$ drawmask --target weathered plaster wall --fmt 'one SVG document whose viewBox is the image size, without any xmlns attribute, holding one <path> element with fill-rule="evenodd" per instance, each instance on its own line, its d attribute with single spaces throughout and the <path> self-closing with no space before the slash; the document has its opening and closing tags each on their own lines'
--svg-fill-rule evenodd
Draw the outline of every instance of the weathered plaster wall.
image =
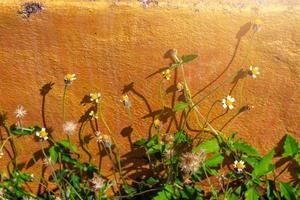
<svg viewBox="0 0 300 200">
<path fill-rule="evenodd" d="M 147 103 L 153 112 L 160 110 L 159 93 L 158 89 L 160 74 L 153 74 L 171 63 L 162 56 L 169 48 L 177 48 L 180 54 L 198 54 L 199 58 L 186 67 L 186 75 L 193 91 L 203 89 L 198 99 L 232 75 L 240 66 L 247 52 L 251 31 L 246 32 L 249 22 L 259 16 L 264 22 L 262 29 L 255 38 L 243 67 L 248 68 L 250 64 L 260 66 L 261 75 L 255 81 L 249 77 L 243 82 L 245 87 L 243 104 L 253 106 L 250 112 L 244 113 L 225 128 L 228 133 L 233 130 L 238 131 L 240 136 L 264 153 L 275 146 L 288 131 L 299 140 L 300 118 L 300 7 L 298 1 L 271 1 L 260 4 L 250 3 L 252 1 L 233 1 L 229 4 L 217 1 L 159 1 L 158 7 L 151 6 L 146 9 L 137 1 L 120 1 L 119 5 L 108 1 L 41 1 L 46 9 L 25 19 L 16 13 L 23 1 L 1 0 L 0 9 L 0 105 L 8 114 L 11 124 L 15 121 L 13 112 L 17 105 L 24 105 L 29 112 L 23 123 L 28 125 L 43 124 L 42 111 L 43 98 L 40 94 L 41 87 L 50 82 L 55 84 L 45 98 L 44 116 L 47 127 L 53 128 L 53 137 L 57 139 L 65 137 L 62 132 L 61 102 L 63 91 L 63 75 L 69 72 L 76 73 L 78 78 L 70 88 L 67 99 L 67 119 L 77 121 L 89 106 L 80 104 L 83 97 L 93 91 L 100 91 L 103 97 L 104 112 L 124 155 L 131 149 L 127 136 L 121 134 L 122 129 L 130 125 L 126 112 L 119 100 L 125 86 L 133 82 L 133 89 L 128 92 L 133 104 L 134 128 L 145 135 L 152 120 Z M 34 141 L 34 135 L 17 139 L 20 162 L 26 162 L 41 145 Z M 234 84 L 227 84 L 201 104 L 201 112 L 206 113 L 214 101 L 227 95 Z M 232 110 L 227 116 L 212 123 L 218 129 L 237 112 Z M 94 153 L 93 161 L 97 163 L 99 159 L 96 142 L 92 140 L 88 146 Z M 217 104 L 212 113 L 212 118 L 224 113 L 221 105 Z M 239 104 L 240 82 L 231 95 L 236 96 Z M 109 170 L 110 163 L 105 157 L 103 163 L 105 171 Z M 1 170 L 8 160 L 7 156 L 0 161 Z M 41 162 L 28 169 L 32 171 L 40 168 Z M 87 129 L 84 134 L 92 134 L 91 130 Z M 172 99 L 172 93 L 168 93 L 167 98 Z M 166 89 L 174 83 L 173 78 L 169 86 L 165 85 Z M 77 135 L 71 139 L 77 141 Z M 163 127 L 168 128 L 167 121 Z M 100 127 L 106 131 L 100 122 Z M 208 84 L 215 80 L 213 85 Z"/>
</svg>

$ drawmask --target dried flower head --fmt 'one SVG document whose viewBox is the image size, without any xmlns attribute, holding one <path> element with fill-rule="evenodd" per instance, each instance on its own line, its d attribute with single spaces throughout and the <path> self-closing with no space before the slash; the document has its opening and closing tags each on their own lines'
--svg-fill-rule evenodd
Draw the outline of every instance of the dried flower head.
<svg viewBox="0 0 300 200">
<path fill-rule="evenodd" d="M 71 85 L 73 81 L 77 79 L 76 76 L 76 74 L 73 74 L 69 73 L 65 75 L 64 80 L 65 85 L 67 86 Z"/>
<path fill-rule="evenodd" d="M 171 71 L 172 70 L 168 69 L 162 72 L 163 78 L 167 79 L 165 80 L 170 80 L 171 78 Z"/>
<path fill-rule="evenodd" d="M 90 110 L 89 116 L 93 119 L 98 119 L 98 114 L 96 113 L 92 110 L 91 112 Z"/>
<path fill-rule="evenodd" d="M 252 27 L 254 31 L 255 32 L 259 32 L 261 29 L 261 25 L 262 27 L 263 21 L 260 19 L 258 18 L 254 20 L 253 23 Z"/>
<path fill-rule="evenodd" d="M 158 118 L 154 120 L 153 124 L 155 128 L 159 131 L 162 129 L 162 123 Z"/>
<path fill-rule="evenodd" d="M 174 141 L 174 137 L 173 134 L 165 134 L 163 138 L 163 140 L 166 144 L 173 145 Z"/>
<path fill-rule="evenodd" d="M 36 132 L 36 136 L 38 137 L 43 141 L 48 140 L 48 134 L 46 130 L 46 128 L 42 128 L 41 130 Z"/>
<path fill-rule="evenodd" d="M 63 124 L 63 129 L 64 133 L 68 134 L 66 135 L 71 135 L 76 131 L 77 125 L 77 124 L 72 121 L 68 121 Z"/>
<path fill-rule="evenodd" d="M 41 3 L 33 2 L 28 2 L 22 5 L 22 10 L 19 11 L 19 14 L 24 15 L 22 16 L 27 18 L 30 17 L 31 14 L 34 14 L 40 12 L 44 9 L 43 5 Z"/>
<path fill-rule="evenodd" d="M 14 113 L 16 118 L 19 119 L 20 119 L 24 118 L 27 113 L 27 112 L 23 106 L 21 105 L 19 105 L 15 111 Z"/>
<path fill-rule="evenodd" d="M 91 183 L 94 185 L 92 186 L 94 190 L 98 190 L 104 187 L 105 186 L 105 182 L 106 182 L 103 178 L 99 176 L 95 176 L 91 181 Z"/>
<path fill-rule="evenodd" d="M 177 53 L 177 49 L 172 49 L 169 53 L 171 58 L 176 62 L 178 61 Z"/>
<path fill-rule="evenodd" d="M 236 159 L 234 162 L 234 167 L 237 173 L 242 173 L 244 168 L 245 168 L 245 164 L 243 160 L 237 161 Z"/>
<path fill-rule="evenodd" d="M 112 141 L 110 136 L 108 135 L 99 133 L 98 136 L 96 132 L 96 134 L 96 138 L 97 142 L 99 142 L 103 143 L 105 147 L 110 148 L 112 145 Z"/>
<path fill-rule="evenodd" d="M 126 94 L 121 96 L 123 97 L 122 98 L 121 102 L 123 103 L 124 107 L 129 108 L 131 107 L 131 102 L 128 95 Z"/>
<path fill-rule="evenodd" d="M 90 93 L 89 97 L 90 95 L 90 101 L 93 102 L 99 103 L 100 102 L 102 97 L 101 98 L 101 93 L 97 92 L 93 93 Z"/>
<path fill-rule="evenodd" d="M 234 108 L 233 104 L 235 101 L 236 100 L 232 97 L 228 95 L 226 98 L 222 99 L 223 108 L 225 109 L 229 108 L 230 110 Z"/>
<path fill-rule="evenodd" d="M 172 149 L 168 149 L 164 152 L 163 156 L 166 160 L 170 160 L 174 157 L 175 153 L 176 152 Z"/>
<path fill-rule="evenodd" d="M 178 92 L 180 92 L 184 90 L 184 84 L 180 82 L 178 82 L 176 86 Z"/>
<path fill-rule="evenodd" d="M 200 151 L 199 153 L 192 153 L 188 152 L 182 155 L 181 160 L 180 167 L 182 171 L 186 174 L 190 175 L 196 172 L 201 164 L 202 164 L 206 157 L 206 155 L 204 151 Z"/>
<path fill-rule="evenodd" d="M 250 66 L 249 70 L 250 74 L 252 77 L 253 78 L 258 78 L 256 77 L 260 74 L 259 69 L 258 67 Z"/>
</svg>

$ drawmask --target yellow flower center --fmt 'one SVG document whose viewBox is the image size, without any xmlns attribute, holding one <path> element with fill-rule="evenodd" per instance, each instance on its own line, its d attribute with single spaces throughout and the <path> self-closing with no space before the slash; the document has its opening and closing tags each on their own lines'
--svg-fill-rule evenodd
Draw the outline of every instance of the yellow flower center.
<svg viewBox="0 0 300 200">
<path fill-rule="evenodd" d="M 154 126 L 157 127 L 160 125 L 160 120 L 158 119 L 157 118 L 154 122 Z"/>
<path fill-rule="evenodd" d="M 97 93 L 92 93 L 91 96 L 91 98 L 95 100 L 95 99 L 99 98 L 98 97 Z"/>
<path fill-rule="evenodd" d="M 252 72 L 252 74 L 256 75 L 258 72 L 258 70 L 257 69 L 253 69 Z"/>
<path fill-rule="evenodd" d="M 45 131 L 40 131 L 40 136 L 44 138 L 49 134 Z"/>
<path fill-rule="evenodd" d="M 233 105 L 232 100 L 231 102 L 228 98 L 226 101 L 227 106 L 229 106 Z"/>
<path fill-rule="evenodd" d="M 123 95 L 122 97 L 123 101 L 128 101 L 129 99 L 128 95 Z"/>
<path fill-rule="evenodd" d="M 236 166 L 237 166 L 238 169 L 244 169 L 244 164 L 243 164 L 240 162 L 238 162 Z"/>
<path fill-rule="evenodd" d="M 259 25 L 263 24 L 263 21 L 260 19 L 255 19 L 254 24 Z"/>
<path fill-rule="evenodd" d="M 67 74 L 66 76 L 66 80 L 72 80 L 73 79 L 73 75 L 71 74 Z"/>
</svg>

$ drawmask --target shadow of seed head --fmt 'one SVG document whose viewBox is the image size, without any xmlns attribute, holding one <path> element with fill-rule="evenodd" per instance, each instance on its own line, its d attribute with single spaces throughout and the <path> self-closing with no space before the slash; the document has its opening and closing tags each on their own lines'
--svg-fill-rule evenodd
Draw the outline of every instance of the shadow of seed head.
<svg viewBox="0 0 300 200">
<path fill-rule="evenodd" d="M 37 2 L 27 2 L 22 5 L 22 9 L 19 11 L 17 12 L 20 14 L 25 18 L 29 18 L 31 14 L 34 14 L 42 11 L 44 8 L 42 4 Z"/>
</svg>

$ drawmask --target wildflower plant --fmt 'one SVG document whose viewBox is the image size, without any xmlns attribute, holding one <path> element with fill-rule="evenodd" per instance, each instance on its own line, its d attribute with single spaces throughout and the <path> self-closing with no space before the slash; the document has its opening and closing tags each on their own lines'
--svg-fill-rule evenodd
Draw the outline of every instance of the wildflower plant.
<svg viewBox="0 0 300 200">
<path fill-rule="evenodd" d="M 27 112 L 22 106 L 18 107 L 15 113 L 18 122 L 10 127 L 6 113 L 0 110 L 0 126 L 7 134 L 0 139 L 0 159 L 6 156 L 11 156 L 11 163 L 7 166 L 8 174 L 0 172 L 0 199 L 48 199 L 52 200 L 65 199 L 93 200 L 108 199 L 150 199 L 159 200 L 194 199 L 226 199 L 230 200 L 241 199 L 251 200 L 266 199 L 285 199 L 290 200 L 299 199 L 299 172 L 296 182 L 284 182 L 278 178 L 293 164 L 299 169 L 300 159 L 300 148 L 297 140 L 288 134 L 283 141 L 283 152 L 276 155 L 281 157 L 287 164 L 285 170 L 278 171 L 273 161 L 275 150 L 273 149 L 265 155 L 261 155 L 253 146 L 236 137 L 237 132 L 227 133 L 223 130 L 233 119 L 229 119 L 223 126 L 217 127 L 213 122 L 219 118 L 211 119 L 210 112 L 215 105 L 227 110 L 221 117 L 226 117 L 227 111 L 236 112 L 236 116 L 249 110 L 249 104 L 243 105 L 243 95 L 236 99 L 232 96 L 232 91 L 222 91 L 222 96 L 217 102 L 212 104 L 209 113 L 202 113 L 199 107 L 204 100 L 227 84 L 231 84 L 237 75 L 234 75 L 204 95 L 200 93 L 193 94 L 185 75 L 185 66 L 199 56 L 193 54 L 180 57 L 177 50 L 173 49 L 168 53 L 173 62 L 169 67 L 162 72 L 159 90 L 162 110 L 155 115 L 149 127 L 148 137 L 135 130 L 133 132 L 137 137 L 133 144 L 132 150 L 141 152 L 145 154 L 141 160 L 145 161 L 142 167 L 151 172 L 138 171 L 138 176 L 129 176 L 135 173 L 137 163 L 133 163 L 133 170 L 126 173 L 127 167 L 120 154 L 120 149 L 115 131 L 110 128 L 104 113 L 103 96 L 98 92 L 87 94 L 91 106 L 79 122 L 65 121 L 65 103 L 67 90 L 77 78 L 75 74 L 70 73 L 64 76 L 63 111 L 63 121 L 60 126 L 67 135 L 68 139 L 58 140 L 50 136 L 50 132 L 47 127 L 27 126 L 19 120 L 24 118 Z M 40 142 L 41 162 L 44 169 L 50 172 L 48 177 L 40 176 L 36 173 L 32 175 L 18 169 L 18 151 L 14 142 L 17 137 L 23 137 L 34 134 Z M 174 76 L 174 84 L 175 92 L 182 97 L 170 108 L 166 105 L 164 83 L 168 81 Z M 129 92 L 124 92 L 120 100 L 127 111 L 130 122 L 130 129 L 134 129 L 133 118 L 134 100 Z M 103 156 L 108 156 L 111 166 L 111 176 L 102 173 L 101 164 L 96 165 L 92 159 Z M 172 116 L 180 116 L 180 122 L 174 131 L 169 130 L 165 118 L 167 112 L 172 112 Z M 257 67 L 244 65 L 242 67 L 246 73 L 244 77 L 255 78 L 260 74 Z M 99 151 L 96 155 L 90 152 L 88 144 L 93 140 L 98 144 Z M 256 19 L 253 23 L 253 36 L 260 30 L 262 22 Z M 43 189 L 35 193 L 27 185 L 32 182 L 40 185 Z M 79 139 L 79 146 L 71 142 L 68 136 L 74 136 L 78 133 Z M 89 138 L 85 127 L 90 125 L 93 132 Z M 178 71 L 180 76 L 178 81 L 173 74 Z M 193 126 L 196 131 L 191 132 L 188 126 Z M 83 158 L 82 153 L 87 153 L 88 159 Z M 34 156 L 33 163 L 38 162 Z M 5 149 L 11 149 L 12 154 Z"/>
</svg>

